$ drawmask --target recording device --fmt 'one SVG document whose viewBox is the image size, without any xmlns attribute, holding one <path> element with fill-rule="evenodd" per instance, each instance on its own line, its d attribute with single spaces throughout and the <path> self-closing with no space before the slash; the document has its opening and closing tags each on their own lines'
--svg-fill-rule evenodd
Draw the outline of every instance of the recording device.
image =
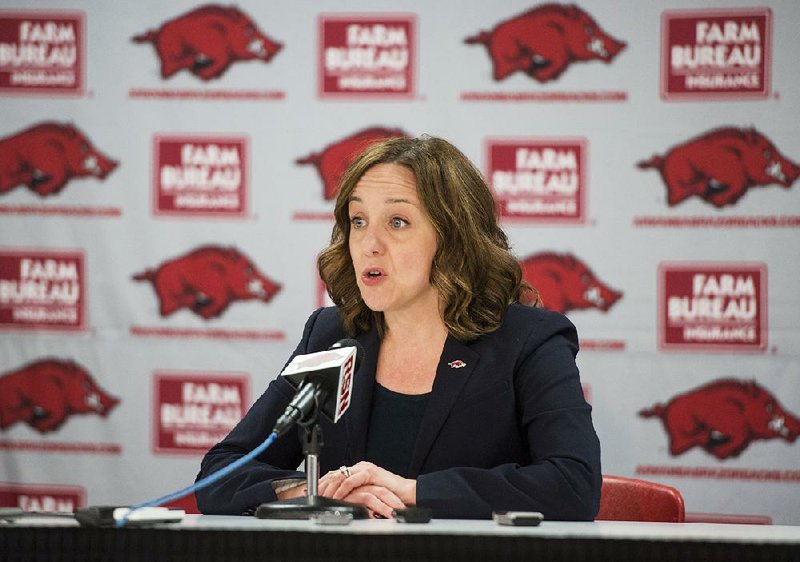
<svg viewBox="0 0 800 562">
<path fill-rule="evenodd" d="M 27 511 L 20 508 L 0 508 L 0 524 L 9 523 L 24 519 L 65 519 L 77 521 L 81 526 L 94 527 L 115 527 L 118 521 L 124 517 L 129 517 L 126 521 L 129 526 L 149 526 L 167 523 L 179 523 L 185 515 L 185 510 L 163 507 L 149 507 L 137 509 L 133 511 L 128 507 L 122 506 L 89 506 L 70 512 Z"/>
<path fill-rule="evenodd" d="M 430 508 L 420 507 L 410 507 L 402 509 L 397 509 L 393 510 L 392 515 L 398 523 L 428 523 L 432 517 L 432 511 Z"/>
<path fill-rule="evenodd" d="M 294 357 L 281 374 L 297 391 L 292 400 L 276 423 L 273 431 L 280 436 L 296 423 L 304 424 L 314 418 L 318 409 L 335 424 L 350 406 L 353 374 L 358 368 L 364 353 L 362 345 L 353 339 L 343 339 L 332 345 L 328 350 Z"/>
<path fill-rule="evenodd" d="M 530 511 L 496 511 L 492 513 L 493 520 L 500 525 L 525 526 L 536 526 L 540 524 L 544 518 L 542 513 Z"/>
<path fill-rule="evenodd" d="M 133 510 L 123 506 L 90 506 L 76 510 L 74 516 L 81 526 L 96 527 L 113 527 L 124 517 L 128 526 L 146 526 L 167 523 L 176 523 L 181 521 L 185 514 L 185 510 L 162 507 L 144 507 Z"/>
</svg>

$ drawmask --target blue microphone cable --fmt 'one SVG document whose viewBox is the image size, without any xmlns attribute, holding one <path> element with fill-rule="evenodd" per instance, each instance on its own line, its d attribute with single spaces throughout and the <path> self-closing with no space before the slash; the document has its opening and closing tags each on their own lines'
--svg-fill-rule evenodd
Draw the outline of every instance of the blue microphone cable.
<svg viewBox="0 0 800 562">
<path fill-rule="evenodd" d="M 115 522 L 115 527 L 120 528 L 126 525 L 131 515 L 136 511 L 142 508 L 159 506 L 165 503 L 181 498 L 206 487 L 226 476 L 235 470 L 252 460 L 266 450 L 278 437 L 278 433 L 273 431 L 260 445 L 244 456 L 203 479 L 198 481 L 191 485 L 175 492 L 160 497 L 152 500 L 132 505 L 127 514 Z"/>
</svg>

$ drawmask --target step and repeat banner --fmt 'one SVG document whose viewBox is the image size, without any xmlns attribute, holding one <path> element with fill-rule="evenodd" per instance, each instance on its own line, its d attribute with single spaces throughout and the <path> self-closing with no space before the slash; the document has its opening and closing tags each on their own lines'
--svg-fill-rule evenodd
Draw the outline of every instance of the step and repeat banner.
<svg viewBox="0 0 800 562">
<path fill-rule="evenodd" d="M 603 471 L 675 485 L 686 499 L 689 520 L 800 524 L 800 261 L 797 248 L 800 231 L 800 75 L 797 71 L 799 4 L 793 0 L 692 0 L 559 3 L 403 0 L 298 2 L 241 0 L 234 4 L 144 0 L 130 4 L 84 0 L 0 1 L 0 505 L 61 511 L 94 504 L 129 504 L 161 495 L 193 482 L 202 454 L 229 431 L 280 371 L 312 310 L 329 303 L 314 263 L 329 239 L 338 181 L 346 164 L 368 143 L 387 136 L 432 134 L 449 139 L 484 172 L 527 280 L 540 290 L 545 306 L 568 315 L 580 332 L 579 368 L 603 448 Z"/>
</svg>

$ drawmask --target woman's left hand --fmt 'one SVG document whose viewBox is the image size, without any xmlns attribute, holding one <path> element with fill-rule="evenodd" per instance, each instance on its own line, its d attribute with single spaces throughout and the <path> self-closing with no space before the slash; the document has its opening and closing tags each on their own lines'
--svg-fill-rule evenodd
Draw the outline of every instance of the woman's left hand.
<svg viewBox="0 0 800 562">
<path fill-rule="evenodd" d="M 416 506 L 416 480 L 404 478 L 369 462 L 363 461 L 345 469 L 350 473 L 348 477 L 344 470 L 331 471 L 320 480 L 320 494 L 335 499 L 343 499 L 359 488 L 371 485 L 383 487 L 391 491 L 402 501 L 405 506 Z"/>
</svg>

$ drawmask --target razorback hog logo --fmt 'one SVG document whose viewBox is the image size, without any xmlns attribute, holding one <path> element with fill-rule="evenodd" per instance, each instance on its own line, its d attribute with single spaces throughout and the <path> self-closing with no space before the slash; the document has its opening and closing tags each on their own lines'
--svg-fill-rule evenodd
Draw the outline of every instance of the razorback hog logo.
<svg viewBox="0 0 800 562">
<path fill-rule="evenodd" d="M 547 309 L 563 313 L 573 310 L 594 308 L 606 312 L 623 296 L 621 292 L 614 290 L 598 279 L 585 263 L 569 253 L 563 254 L 545 252 L 530 256 L 521 261 L 524 279 L 538 291 L 543 304 Z"/>
<path fill-rule="evenodd" d="M 668 205 L 673 206 L 694 195 L 719 208 L 736 203 L 749 188 L 777 183 L 788 189 L 800 174 L 800 167 L 780 153 L 764 135 L 752 128 L 744 129 L 732 127 L 726 127 L 713 130 L 669 149 L 665 156 L 655 155 L 649 160 L 637 162 L 639 169 L 655 168 L 659 171 L 668 191 Z"/>
<path fill-rule="evenodd" d="M 374 127 L 361 130 L 349 136 L 328 145 L 322 151 L 312 153 L 305 157 L 296 160 L 297 165 L 315 165 L 324 184 L 324 199 L 329 200 L 335 199 L 338 192 L 341 178 L 349 164 L 369 146 L 379 140 L 396 137 L 405 137 L 410 136 L 401 129 L 393 129 L 378 127 Z"/>
<path fill-rule="evenodd" d="M 515 72 L 519 71 L 542 83 L 557 79 L 571 63 L 580 61 L 601 60 L 609 64 L 627 43 L 615 39 L 602 30 L 590 15 L 576 5 L 543 4 L 498 24 L 490 32 L 484 31 L 463 40 L 467 45 L 480 44 L 485 45 L 493 64 L 493 76 L 495 81 L 503 80 Z"/>
<path fill-rule="evenodd" d="M 721 379 L 673 397 L 665 404 L 660 403 L 640 411 L 639 416 L 645 418 L 657 417 L 661 419 L 670 441 L 670 453 L 674 456 L 680 455 L 694 447 L 700 447 L 719 459 L 735 457 L 742 453 L 752 441 L 780 438 L 792 443 L 800 433 L 800 420 L 785 410 L 771 393 L 753 381 L 742 381 L 734 379 Z"/>
<path fill-rule="evenodd" d="M 52 122 L 43 122 L 13 135 L 0 139 L 0 194 L 3 194 L 23 184 L 42 197 L 59 193 L 71 178 L 91 176 L 103 179 L 117 167 L 118 163 L 99 152 L 91 143 L 85 134 L 71 124 L 63 124 Z"/>
<path fill-rule="evenodd" d="M 161 76 L 165 79 L 184 69 L 205 81 L 221 77 L 232 63 L 239 61 L 258 60 L 268 62 L 282 49 L 282 44 L 272 40 L 259 29 L 250 17 L 234 6 L 204 5 L 166 22 L 156 30 L 150 30 L 131 39 L 135 43 L 153 43 L 161 63 Z"/>
<path fill-rule="evenodd" d="M 59 429 L 69 416 L 77 414 L 95 414 L 105 417 L 119 403 L 119 399 L 110 395 L 100 388 L 86 370 L 74 362 L 47 358 L 33 362 L 17 370 L 0 375 L 0 429 L 5 430 L 20 421 L 26 423 L 34 429 L 44 434 Z"/>
<path fill-rule="evenodd" d="M 134 281 L 151 281 L 160 303 L 160 316 L 167 317 L 182 308 L 187 308 L 204 319 L 219 317 L 233 301 L 257 299 L 267 303 L 280 291 L 281 285 L 269 279 L 258 270 L 248 258 L 235 248 L 209 245 L 195 249 L 187 254 L 165 262 L 155 269 L 148 269 L 133 276 Z"/>
</svg>

